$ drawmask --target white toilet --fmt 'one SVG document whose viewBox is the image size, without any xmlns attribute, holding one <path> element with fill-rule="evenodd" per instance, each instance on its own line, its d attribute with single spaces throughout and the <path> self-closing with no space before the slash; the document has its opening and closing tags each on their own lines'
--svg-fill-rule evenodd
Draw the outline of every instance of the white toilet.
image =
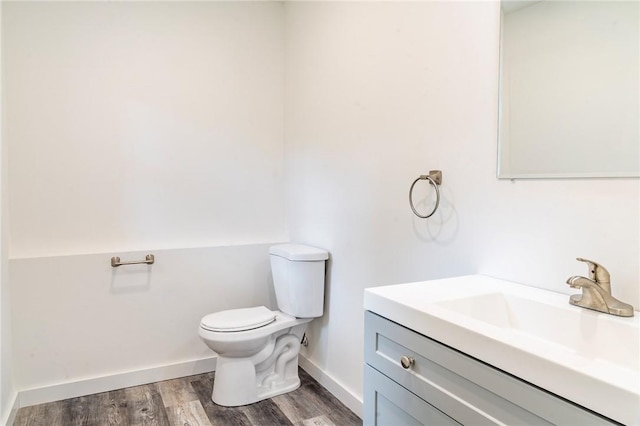
<svg viewBox="0 0 640 426">
<path fill-rule="evenodd" d="M 300 345 L 307 323 L 323 314 L 325 271 L 325 262 L 328 257 L 327 251 L 313 247 L 296 244 L 283 244 L 270 247 L 270 260 L 277 302 L 280 311 L 272 311 L 263 306 L 217 312 L 203 317 L 199 329 L 199 335 L 210 348 L 218 354 L 212 399 L 215 403 L 225 406 L 236 406 L 249 404 L 297 389 L 300 384 L 298 373 L 298 356 Z"/>
</svg>

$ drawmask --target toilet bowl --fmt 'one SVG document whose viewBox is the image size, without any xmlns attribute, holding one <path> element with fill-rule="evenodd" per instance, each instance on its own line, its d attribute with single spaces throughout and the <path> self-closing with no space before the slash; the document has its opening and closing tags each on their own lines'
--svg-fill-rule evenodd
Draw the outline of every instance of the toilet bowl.
<svg viewBox="0 0 640 426">
<path fill-rule="evenodd" d="M 201 320 L 199 335 L 209 347 L 218 354 L 212 399 L 215 403 L 225 406 L 236 406 L 249 404 L 297 389 L 300 384 L 297 370 L 300 343 L 307 324 L 312 318 L 301 319 L 293 317 L 278 311 L 271 311 L 264 307 L 219 312 Z M 249 325 L 236 327 L 235 331 L 223 331 L 213 316 L 221 314 L 234 314 L 241 310 L 246 316 L 258 311 L 262 314 L 271 313 L 273 319 L 266 324 L 256 327 Z M 247 326 L 246 330 L 239 329 Z"/>
<path fill-rule="evenodd" d="M 199 335 L 209 348 L 218 355 L 212 395 L 212 400 L 219 405 L 228 406 L 246 405 L 297 389 L 300 384 L 298 373 L 298 358 L 300 343 L 307 325 L 313 318 L 321 316 L 323 311 L 325 262 L 329 253 L 318 248 L 294 244 L 285 244 L 271 247 L 270 254 L 274 284 L 279 310 L 271 310 L 263 306 L 222 311 L 207 315 L 202 318 L 199 329 Z"/>
</svg>

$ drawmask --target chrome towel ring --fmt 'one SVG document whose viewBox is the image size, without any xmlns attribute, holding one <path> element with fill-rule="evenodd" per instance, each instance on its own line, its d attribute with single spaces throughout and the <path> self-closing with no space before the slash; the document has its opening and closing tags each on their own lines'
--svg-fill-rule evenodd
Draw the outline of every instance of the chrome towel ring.
<svg viewBox="0 0 640 426">
<path fill-rule="evenodd" d="M 436 211 L 439 205 L 440 199 L 439 185 L 442 183 L 442 172 L 439 170 L 431 170 L 428 175 L 420 175 L 412 184 L 409 191 L 409 200 L 410 206 L 414 214 L 420 218 L 428 218 L 432 216 Z M 422 215 L 418 213 L 414 205 L 413 201 L 412 194 L 414 187 L 419 180 L 426 180 L 435 188 L 436 194 L 436 202 L 434 207 L 432 211 L 427 215 Z"/>
</svg>

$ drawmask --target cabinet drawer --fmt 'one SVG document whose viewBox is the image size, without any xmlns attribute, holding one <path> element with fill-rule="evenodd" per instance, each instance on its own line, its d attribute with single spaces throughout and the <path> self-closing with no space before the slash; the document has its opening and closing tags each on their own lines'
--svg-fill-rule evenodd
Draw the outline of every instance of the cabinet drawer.
<svg viewBox="0 0 640 426">
<path fill-rule="evenodd" d="M 366 400 L 363 423 L 368 426 L 388 426 L 453 425 L 461 425 L 434 407 L 410 392 L 376 370 L 369 366 L 365 366 L 364 378 L 365 402 Z"/>
<path fill-rule="evenodd" d="M 464 354 L 370 312 L 365 312 L 365 362 L 446 414 L 463 424 L 475 425 L 490 424 L 589 424 L 612 424 L 609 420 Z M 399 362 L 403 356 L 414 358 L 414 364 L 405 370 Z"/>
</svg>

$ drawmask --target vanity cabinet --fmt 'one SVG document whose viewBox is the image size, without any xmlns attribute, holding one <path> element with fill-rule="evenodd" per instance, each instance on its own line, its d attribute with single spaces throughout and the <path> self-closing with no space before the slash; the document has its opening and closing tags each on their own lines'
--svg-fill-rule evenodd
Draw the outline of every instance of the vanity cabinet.
<svg viewBox="0 0 640 426">
<path fill-rule="evenodd" d="M 451 424 L 476 425 L 515 424 L 540 425 L 550 424 L 565 425 L 603 425 L 618 424 L 610 420 L 438 342 L 366 310 L 365 322 L 364 425 L 392 425 Z M 404 356 L 405 366 L 400 364 Z"/>
</svg>

